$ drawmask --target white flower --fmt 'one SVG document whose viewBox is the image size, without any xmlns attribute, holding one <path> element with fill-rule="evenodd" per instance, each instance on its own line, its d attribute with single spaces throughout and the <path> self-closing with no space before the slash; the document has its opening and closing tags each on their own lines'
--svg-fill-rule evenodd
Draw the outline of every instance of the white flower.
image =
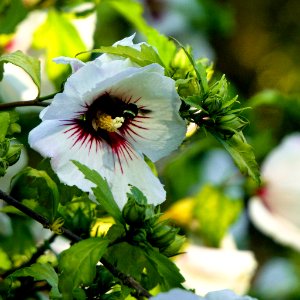
<svg viewBox="0 0 300 300">
<path fill-rule="evenodd" d="M 208 292 L 223 289 L 230 289 L 239 294 L 243 294 L 247 292 L 252 277 L 257 266 L 257 263 L 252 252 L 250 251 L 236 249 L 226 241 L 228 245 L 224 245 L 223 248 L 212 248 L 194 245 L 190 245 L 184 250 L 184 254 L 179 255 L 175 262 L 185 280 L 184 287 L 195 289 L 195 292 L 200 295 L 204 295 Z"/>
<path fill-rule="evenodd" d="M 61 181 L 69 185 L 75 185 L 85 191 L 90 192 L 93 184 L 86 180 L 70 160 L 76 160 L 99 172 L 108 182 L 118 205 L 122 208 L 126 202 L 126 194 L 129 190 L 128 184 L 135 186 L 141 190 L 148 199 L 149 203 L 158 204 L 165 200 L 165 192 L 161 184 L 144 161 L 143 154 L 155 162 L 177 148 L 184 138 L 186 130 L 185 123 L 179 115 L 180 100 L 175 88 L 175 83 L 171 78 L 164 76 L 164 70 L 159 64 L 150 64 L 142 68 L 125 58 L 104 54 L 95 60 L 85 64 L 75 59 L 59 58 L 57 62 L 70 63 L 74 72 L 68 79 L 65 84 L 63 93 L 57 94 L 50 106 L 43 110 L 40 115 L 42 123 L 30 132 L 29 142 L 32 147 L 46 157 L 51 157 L 51 164 Z M 132 45 L 133 36 L 118 43 L 140 49 L 140 45 Z"/>
<path fill-rule="evenodd" d="M 292 247 L 300 251 L 300 170 L 300 133 L 296 133 L 285 138 L 281 144 L 270 153 L 264 162 L 261 169 L 261 174 L 265 185 L 257 196 L 251 198 L 249 208 L 250 217 L 254 224 L 263 232 L 278 242 Z"/>
<path fill-rule="evenodd" d="M 222 290 L 218 291 L 210 292 L 204 297 L 201 297 L 196 295 L 191 292 L 177 288 L 171 290 L 166 293 L 161 293 L 154 297 L 151 297 L 150 300 L 255 300 L 255 299 L 248 296 L 240 296 L 236 295 L 233 291 L 229 290 Z"/>
</svg>

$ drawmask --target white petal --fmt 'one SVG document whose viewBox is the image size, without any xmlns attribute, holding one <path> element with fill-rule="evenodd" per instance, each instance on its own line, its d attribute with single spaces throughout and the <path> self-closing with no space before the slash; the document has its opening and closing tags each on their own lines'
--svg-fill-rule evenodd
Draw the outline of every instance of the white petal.
<svg viewBox="0 0 300 300">
<path fill-rule="evenodd" d="M 167 155 L 178 147 L 185 137 L 186 129 L 186 124 L 179 115 L 180 100 L 175 88 L 175 84 L 173 80 L 157 72 L 140 72 L 142 73 L 132 75 L 118 84 L 118 89 L 121 94 L 131 96 L 131 102 L 135 102 L 139 107 L 143 107 L 151 112 L 144 115 L 140 114 L 135 118 L 127 131 L 123 132 L 124 136 L 134 147 L 148 156 L 151 160 L 155 161 Z"/>
<path fill-rule="evenodd" d="M 260 229 L 262 232 L 271 237 L 276 241 L 283 244 L 294 248 L 300 252 L 300 228 L 296 226 L 292 223 L 277 214 L 270 212 L 264 205 L 262 201 L 259 197 L 254 197 L 250 199 L 249 206 L 249 214 L 251 219 L 256 227 Z"/>
<path fill-rule="evenodd" d="M 89 167 L 89 168 L 97 170 L 102 176 L 110 180 L 114 171 L 114 165 L 112 156 L 109 152 L 105 143 L 101 144 L 101 148 L 94 143 L 90 146 L 89 142 L 82 144 L 78 142 L 74 144 L 76 137 L 69 137 L 71 133 L 65 133 L 70 127 L 61 125 L 61 122 L 54 120 L 48 120 L 43 122 L 29 133 L 29 143 L 31 147 L 46 157 L 50 157 L 53 170 L 56 172 L 61 181 L 69 185 L 75 185 L 84 191 L 90 192 L 93 185 L 90 181 L 86 180 L 83 175 L 70 160 L 76 160 Z"/>
<path fill-rule="evenodd" d="M 76 136 L 69 138 L 65 131 L 70 128 L 67 126 L 62 126 L 60 121 L 53 120 L 46 120 L 30 132 L 29 137 L 29 143 L 31 147 L 46 157 L 51 157 L 51 165 L 53 169 L 57 174 L 61 181 L 69 185 L 75 185 L 84 191 L 91 192 L 91 188 L 95 185 L 86 180 L 83 175 L 70 160 L 76 160 L 101 174 L 108 182 L 111 188 L 113 195 L 121 209 L 127 201 L 126 193 L 130 190 L 129 184 L 133 185 L 141 190 L 152 204 L 159 204 L 165 200 L 165 192 L 157 177 L 155 177 L 148 166 L 144 161 L 134 150 L 130 148 L 130 145 L 125 149 L 120 150 L 119 158 L 114 154 L 111 149 L 104 141 L 99 148 L 94 142 L 90 148 L 90 144 L 85 144 L 75 143 Z"/>
<path fill-rule="evenodd" d="M 79 69 L 85 65 L 85 63 L 80 60 L 75 58 L 72 58 L 61 56 L 60 57 L 54 58 L 53 61 L 59 64 L 70 64 L 72 69 L 72 73 L 76 72 Z"/>
<path fill-rule="evenodd" d="M 127 200 L 126 193 L 130 191 L 129 184 L 134 186 L 141 190 L 148 200 L 148 204 L 152 204 L 157 205 L 165 201 L 166 193 L 162 185 L 159 180 L 152 172 L 148 165 L 144 162 L 143 158 L 132 149 L 128 148 L 128 152 L 124 151 L 125 155 L 120 158 L 120 165 L 117 161 L 114 177 L 112 179 L 111 188 L 113 194 L 117 200 L 120 207 L 121 208 L 126 204 Z"/>
<path fill-rule="evenodd" d="M 113 46 L 121 45 L 124 46 L 132 46 L 133 44 L 133 40 L 136 34 L 135 32 L 133 35 L 132 33 L 132 35 L 114 43 Z"/>
</svg>

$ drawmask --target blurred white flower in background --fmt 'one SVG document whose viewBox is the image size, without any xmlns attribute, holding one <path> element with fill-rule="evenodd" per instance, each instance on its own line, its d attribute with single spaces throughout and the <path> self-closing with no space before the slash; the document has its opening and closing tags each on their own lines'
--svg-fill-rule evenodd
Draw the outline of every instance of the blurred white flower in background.
<svg viewBox="0 0 300 300">
<path fill-rule="evenodd" d="M 187 288 L 195 289 L 196 293 L 200 295 L 204 295 L 211 291 L 223 289 L 230 289 L 234 291 L 238 294 L 242 294 L 246 293 L 249 287 L 251 279 L 257 267 L 257 263 L 253 254 L 251 251 L 241 250 L 236 249 L 234 242 L 229 235 L 222 242 L 221 248 L 212 248 L 195 245 L 190 245 L 184 250 L 184 254 L 179 255 L 175 262 L 186 280 L 184 286 Z"/>
<path fill-rule="evenodd" d="M 249 205 L 249 214 L 251 219 L 256 227 L 276 241 L 300 251 L 300 133 L 296 133 L 286 137 L 279 146 L 272 151 L 265 160 L 262 166 L 261 171 L 262 179 L 265 184 L 257 196 L 251 198 Z"/>
<path fill-rule="evenodd" d="M 4 66 L 4 76 L 2 81 L 0 81 L 0 99 L 6 102 L 10 102 L 24 100 L 32 100 L 36 98 L 38 94 L 38 90 L 36 86 L 29 75 L 21 68 L 17 66 L 7 62 Z"/>
<path fill-rule="evenodd" d="M 229 290 L 223 290 L 211 292 L 207 293 L 205 297 L 204 298 L 197 295 L 191 292 L 177 288 L 169 291 L 165 293 L 161 293 L 154 297 L 151 297 L 150 300 L 255 300 L 255 299 L 248 296 L 240 296 L 236 295 L 233 291 Z"/>
</svg>

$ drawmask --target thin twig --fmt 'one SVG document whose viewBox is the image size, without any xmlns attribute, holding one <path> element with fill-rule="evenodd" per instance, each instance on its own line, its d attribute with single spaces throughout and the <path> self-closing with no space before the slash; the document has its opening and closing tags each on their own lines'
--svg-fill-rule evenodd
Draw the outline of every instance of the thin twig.
<svg viewBox="0 0 300 300">
<path fill-rule="evenodd" d="M 17 107 L 32 106 L 36 106 L 45 107 L 49 105 L 49 103 L 42 102 L 48 100 L 55 98 L 53 97 L 59 92 L 56 92 L 51 94 L 43 96 L 42 96 L 33 100 L 27 100 L 17 101 L 5 103 L 1 103 L 0 106 L 0 111 L 3 110 L 4 110 Z"/>
<path fill-rule="evenodd" d="M 45 102 L 40 102 L 39 99 L 33 99 L 35 100 L 19 101 L 5 103 L 1 103 L 0 106 L 0 111 L 3 110 L 4 110 L 17 107 L 34 106 L 46 107 L 50 104 Z"/>
<path fill-rule="evenodd" d="M 114 276 L 118 278 L 126 285 L 136 290 L 136 294 L 143 297 L 150 298 L 152 295 L 145 289 L 135 279 L 130 276 L 123 273 L 118 270 L 103 257 L 100 261 Z M 18 201 L 14 198 L 0 190 L 0 199 L 4 200 L 7 203 L 15 207 L 22 212 L 33 219 L 42 224 L 45 228 L 49 228 L 51 224 L 49 220 L 32 210 Z M 62 226 L 60 229 L 62 230 L 64 236 L 70 239 L 71 241 L 76 242 L 82 241 L 83 239 L 66 228 Z"/>
</svg>

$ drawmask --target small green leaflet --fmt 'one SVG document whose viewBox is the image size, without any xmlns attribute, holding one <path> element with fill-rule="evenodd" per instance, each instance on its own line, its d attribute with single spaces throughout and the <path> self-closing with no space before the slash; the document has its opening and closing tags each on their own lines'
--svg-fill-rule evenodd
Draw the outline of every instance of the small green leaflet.
<svg viewBox="0 0 300 300">
<path fill-rule="evenodd" d="M 199 224 L 199 229 L 202 237 L 208 246 L 219 247 L 221 241 L 227 232 L 229 228 L 237 218 L 242 208 L 242 202 L 238 199 L 232 199 L 223 193 L 222 190 L 217 187 L 208 184 L 203 186 L 198 195 L 196 195 L 194 211 L 194 217 L 198 220 Z"/>
<path fill-rule="evenodd" d="M 89 169 L 88 167 L 82 164 L 77 161 L 72 161 L 77 167 L 85 176 L 85 178 L 96 184 L 96 187 L 92 188 L 92 189 L 97 200 L 103 207 L 116 221 L 121 223 L 124 224 L 124 222 L 121 211 L 114 199 L 106 179 L 102 178 L 102 177 L 99 173 L 94 170 Z"/>
<path fill-rule="evenodd" d="M 47 281 L 50 286 L 52 287 L 49 295 L 51 300 L 52 299 L 61 299 L 61 295 L 58 289 L 58 276 L 52 266 L 48 264 L 34 263 L 36 264 L 33 264 L 29 267 L 23 268 L 16 271 L 10 275 L 11 278 L 24 277 L 30 276 L 34 278 L 34 280 L 38 281 L 43 280 Z"/>
<path fill-rule="evenodd" d="M 108 247 L 109 241 L 99 237 L 95 237 L 80 241 L 61 253 L 58 266 L 60 272 L 59 279 L 59 288 L 65 300 L 78 299 L 82 299 L 84 295 L 84 291 L 79 287 L 90 285 L 93 281 L 96 274 L 96 265 L 103 255 Z"/>
<path fill-rule="evenodd" d="M 12 53 L 4 54 L 0 57 L 0 81 L 2 80 L 3 76 L 4 69 L 3 67 L 4 63 L 11 63 L 23 69 L 30 76 L 37 87 L 38 89 L 38 93 L 40 93 L 41 80 L 40 75 L 40 61 L 37 59 L 33 57 L 26 55 L 20 51 L 19 50 L 17 51 Z"/>
<path fill-rule="evenodd" d="M 244 137 L 241 132 L 240 133 L 234 134 L 231 138 L 226 140 L 222 139 L 217 135 L 214 135 L 216 139 L 220 142 L 229 153 L 237 166 L 242 173 L 249 176 L 258 184 L 260 184 L 260 175 L 259 168 L 255 159 L 255 155 L 254 154 L 253 149 L 246 141 Z"/>
</svg>

